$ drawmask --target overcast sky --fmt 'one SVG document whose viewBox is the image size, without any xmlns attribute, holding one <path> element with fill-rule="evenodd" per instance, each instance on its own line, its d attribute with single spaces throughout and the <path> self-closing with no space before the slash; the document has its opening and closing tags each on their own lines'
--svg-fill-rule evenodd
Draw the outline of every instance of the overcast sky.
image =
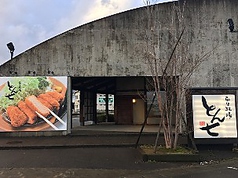
<svg viewBox="0 0 238 178">
<path fill-rule="evenodd" d="M 8 42 L 13 42 L 15 49 L 14 56 L 15 56 L 40 43 L 46 40 L 70 29 L 100 18 L 120 12 L 139 7 L 144 6 L 144 0 L 0 0 L 0 65 L 10 59 L 10 53 L 6 45 Z M 151 0 L 151 2 L 158 3 L 172 1 L 174 0 Z"/>
</svg>

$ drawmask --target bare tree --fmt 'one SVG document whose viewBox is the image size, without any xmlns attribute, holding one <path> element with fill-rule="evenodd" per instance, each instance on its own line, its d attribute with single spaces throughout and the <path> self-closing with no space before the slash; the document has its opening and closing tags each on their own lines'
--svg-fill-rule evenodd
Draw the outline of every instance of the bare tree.
<svg viewBox="0 0 238 178">
<path fill-rule="evenodd" d="M 161 119 L 155 144 L 155 151 L 156 151 L 159 135 L 162 128 L 166 148 L 176 148 L 178 144 L 179 133 L 181 133 L 182 122 L 186 127 L 185 112 L 185 100 L 186 92 L 185 88 L 189 86 L 191 76 L 201 63 L 208 58 L 210 54 L 214 51 L 216 47 L 210 51 L 195 58 L 190 55 L 190 42 L 184 38 L 185 35 L 188 31 L 185 24 L 184 12 L 186 7 L 186 1 L 181 2 L 174 2 L 171 12 L 169 26 L 164 27 L 168 37 L 166 41 L 166 36 L 160 34 L 161 32 L 162 26 L 155 17 L 155 6 L 151 5 L 153 2 L 146 0 L 144 2 L 146 6 L 146 15 L 148 19 L 145 35 L 146 47 L 144 54 L 152 76 L 154 89 L 157 98 L 158 108 L 161 114 Z M 159 55 L 163 49 L 159 49 L 162 45 L 169 47 L 165 50 L 170 54 L 165 57 L 167 55 Z M 166 99 L 163 99 L 161 91 L 164 91 Z"/>
</svg>

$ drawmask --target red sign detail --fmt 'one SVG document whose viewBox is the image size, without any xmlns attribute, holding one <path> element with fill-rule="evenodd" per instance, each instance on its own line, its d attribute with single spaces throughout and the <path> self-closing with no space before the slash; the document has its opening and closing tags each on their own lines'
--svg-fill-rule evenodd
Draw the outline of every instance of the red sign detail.
<svg viewBox="0 0 238 178">
<path fill-rule="evenodd" d="M 201 126 L 205 126 L 205 121 L 200 121 L 199 124 Z"/>
</svg>

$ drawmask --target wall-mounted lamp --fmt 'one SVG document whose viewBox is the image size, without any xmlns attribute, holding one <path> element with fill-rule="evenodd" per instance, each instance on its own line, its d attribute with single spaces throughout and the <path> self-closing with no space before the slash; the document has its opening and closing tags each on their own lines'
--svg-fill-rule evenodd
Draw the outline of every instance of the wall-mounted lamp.
<svg viewBox="0 0 238 178">
<path fill-rule="evenodd" d="M 48 68 L 48 74 L 50 75 L 54 75 L 54 71 L 50 71 Z"/>
<path fill-rule="evenodd" d="M 132 99 L 132 103 L 135 104 L 136 103 L 136 99 Z"/>
<path fill-rule="evenodd" d="M 234 30 L 234 23 L 232 19 L 231 18 L 227 20 L 229 26 L 230 32 L 233 32 Z"/>
<path fill-rule="evenodd" d="M 14 75 L 18 75 L 17 74 L 16 70 L 14 73 L 14 71 L 10 71 L 8 72 L 12 75 L 16 74 Z"/>
<path fill-rule="evenodd" d="M 35 75 L 36 75 L 36 72 L 34 71 L 28 71 L 29 76 L 30 74 Z"/>
<path fill-rule="evenodd" d="M 13 43 L 11 42 L 10 41 L 7 45 L 8 49 L 10 50 L 11 58 L 12 59 L 13 58 L 13 54 L 15 49 Z"/>
</svg>

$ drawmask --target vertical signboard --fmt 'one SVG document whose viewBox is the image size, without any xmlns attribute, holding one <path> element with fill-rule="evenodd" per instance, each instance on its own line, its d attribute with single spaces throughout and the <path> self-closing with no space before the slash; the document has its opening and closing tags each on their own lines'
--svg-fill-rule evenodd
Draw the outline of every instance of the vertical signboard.
<svg viewBox="0 0 238 178">
<path fill-rule="evenodd" d="M 0 77 L 0 132 L 27 131 L 48 131 L 67 130 L 67 93 L 67 77 L 63 77 L 59 76 L 57 77 L 35 76 L 33 77 Z"/>
<path fill-rule="evenodd" d="M 192 95 L 193 120 L 194 132 L 194 138 L 237 138 L 236 108 L 235 99 L 235 94 L 217 94 L 215 95 Z"/>
</svg>

